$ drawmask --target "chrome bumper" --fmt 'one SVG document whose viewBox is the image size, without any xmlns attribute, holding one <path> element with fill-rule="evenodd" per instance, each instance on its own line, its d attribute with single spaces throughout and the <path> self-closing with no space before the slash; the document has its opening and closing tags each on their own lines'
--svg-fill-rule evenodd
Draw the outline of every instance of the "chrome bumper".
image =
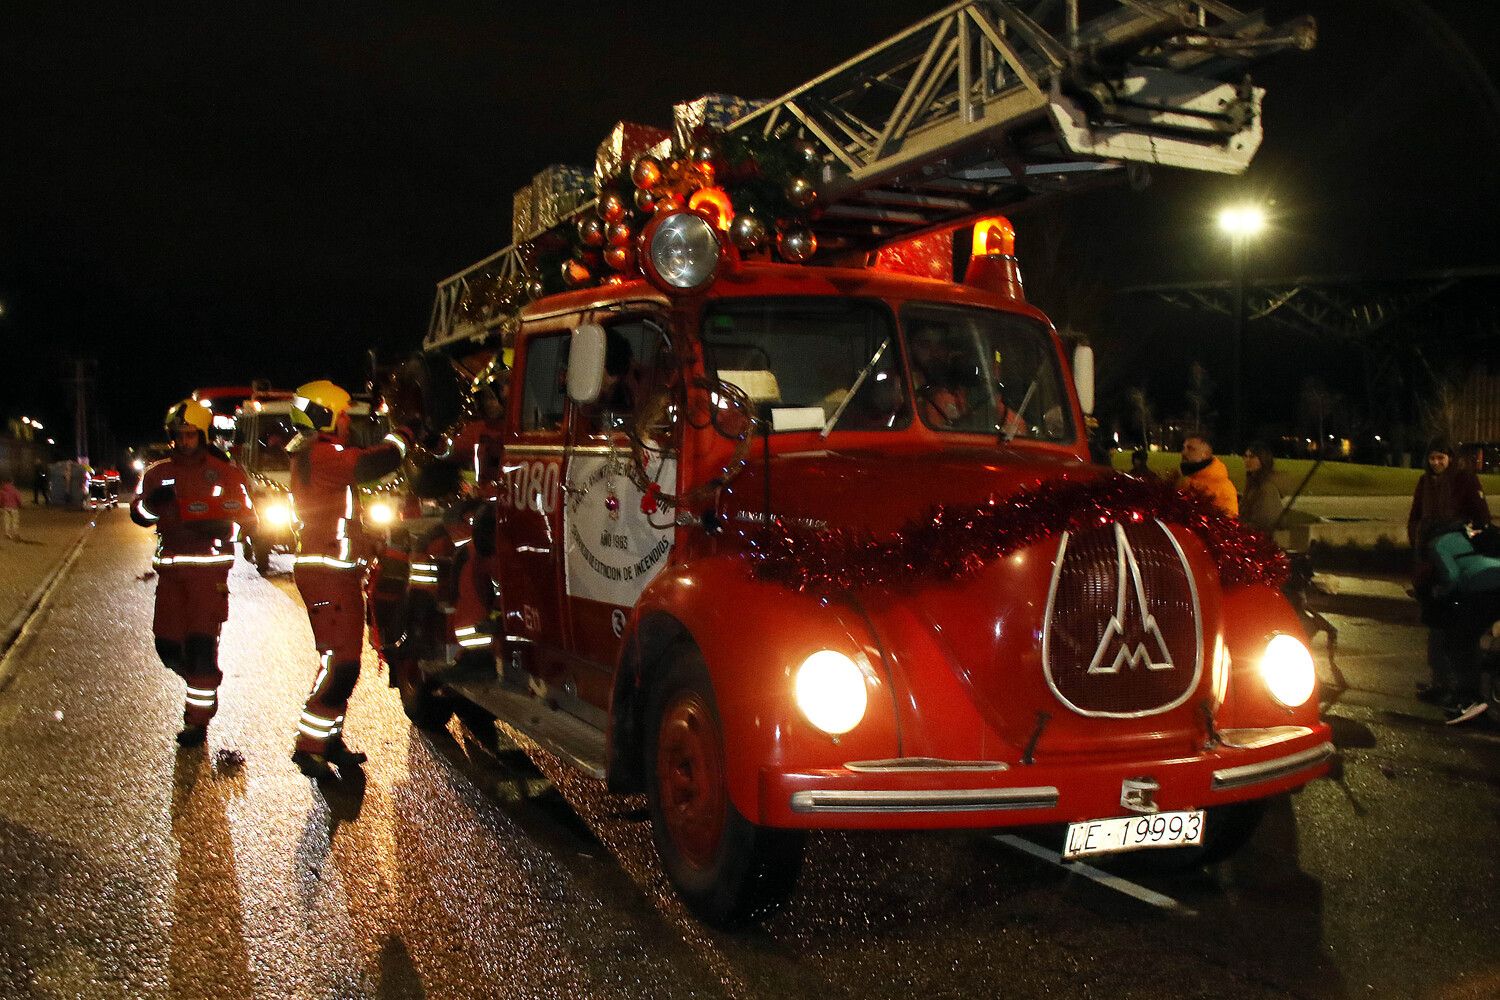
<svg viewBox="0 0 1500 1000">
<path fill-rule="evenodd" d="M 802 790 L 791 795 L 791 810 L 800 813 L 856 812 L 869 813 L 959 812 L 1051 808 L 1057 805 L 1060 794 L 1055 786 L 992 789 L 886 790 Z"/>
<path fill-rule="evenodd" d="M 1249 764 L 1217 770 L 1213 772 L 1211 787 L 1215 790 L 1233 789 L 1280 778 L 1293 773 L 1322 763 L 1332 757 L 1335 751 L 1332 742 L 1326 742 L 1294 754 Z"/>
</svg>

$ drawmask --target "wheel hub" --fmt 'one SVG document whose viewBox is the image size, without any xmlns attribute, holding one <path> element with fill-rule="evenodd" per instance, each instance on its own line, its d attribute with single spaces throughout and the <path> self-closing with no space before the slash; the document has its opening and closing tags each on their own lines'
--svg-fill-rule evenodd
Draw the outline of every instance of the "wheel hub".
<svg viewBox="0 0 1500 1000">
<path fill-rule="evenodd" d="M 660 806 L 668 835 L 681 856 L 698 869 L 710 867 L 718 853 L 723 833 L 725 816 L 725 780 L 722 755 L 711 709 L 696 692 L 682 692 L 668 707 L 663 715 L 658 739 L 657 778 Z"/>
</svg>

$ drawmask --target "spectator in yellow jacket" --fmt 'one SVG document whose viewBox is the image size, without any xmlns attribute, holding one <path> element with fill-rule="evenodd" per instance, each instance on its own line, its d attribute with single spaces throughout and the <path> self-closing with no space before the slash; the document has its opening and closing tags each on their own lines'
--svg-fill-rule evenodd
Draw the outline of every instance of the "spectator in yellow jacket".
<svg viewBox="0 0 1500 1000">
<path fill-rule="evenodd" d="M 1213 502 L 1223 514 L 1233 517 L 1238 517 L 1238 500 L 1235 488 L 1222 461 L 1215 456 L 1210 442 L 1205 436 L 1198 434 L 1187 437 L 1182 444 L 1180 469 L 1176 485 L 1180 490 L 1198 492 Z"/>
</svg>

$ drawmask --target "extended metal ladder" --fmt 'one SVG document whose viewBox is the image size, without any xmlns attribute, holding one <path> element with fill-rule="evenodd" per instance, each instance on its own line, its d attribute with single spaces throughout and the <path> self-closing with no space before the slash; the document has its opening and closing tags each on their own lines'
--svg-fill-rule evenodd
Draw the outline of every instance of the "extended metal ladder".
<svg viewBox="0 0 1500 1000">
<path fill-rule="evenodd" d="M 961 0 L 732 123 L 727 131 L 755 130 L 767 136 L 805 139 L 822 151 L 821 213 L 813 222 L 822 257 L 837 259 L 980 214 L 1079 186 L 1128 162 L 1228 173 L 1242 172 L 1261 144 L 1261 90 L 1250 85 L 1243 72 L 1253 59 L 1287 48 L 1311 49 L 1317 32 L 1306 17 L 1273 30 L 1258 13 L 1245 14 L 1215 0 L 1042 0 L 1024 5 L 1003 0 Z M 520 276 L 517 248 L 509 247 L 440 282 L 424 347 L 433 349 L 463 338 L 485 335 L 501 321 L 466 323 L 459 307 L 475 286 Z"/>
</svg>

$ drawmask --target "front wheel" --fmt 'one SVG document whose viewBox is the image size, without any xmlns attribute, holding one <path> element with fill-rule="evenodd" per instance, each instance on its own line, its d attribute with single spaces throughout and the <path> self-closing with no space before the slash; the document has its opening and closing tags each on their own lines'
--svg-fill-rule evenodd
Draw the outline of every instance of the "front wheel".
<svg viewBox="0 0 1500 1000">
<path fill-rule="evenodd" d="M 667 671 L 649 695 L 645 755 L 648 800 L 653 823 L 653 839 L 667 875 L 690 910 L 709 925 L 733 927 L 784 901 L 795 887 L 805 844 L 805 832 L 764 828 L 751 823 L 735 807 L 728 794 L 722 729 L 708 673 L 696 648 L 684 644 L 669 652 Z"/>
<path fill-rule="evenodd" d="M 440 693 L 438 686 L 427 680 L 414 659 L 399 659 L 390 662 L 389 666 L 405 714 L 417 728 L 430 731 L 436 731 L 445 728 L 456 707 L 453 699 Z"/>
<path fill-rule="evenodd" d="M 242 550 L 245 559 L 256 567 L 258 573 L 263 576 L 268 574 L 270 567 L 270 543 L 256 539 L 253 535 L 246 535 L 242 542 Z"/>
</svg>

